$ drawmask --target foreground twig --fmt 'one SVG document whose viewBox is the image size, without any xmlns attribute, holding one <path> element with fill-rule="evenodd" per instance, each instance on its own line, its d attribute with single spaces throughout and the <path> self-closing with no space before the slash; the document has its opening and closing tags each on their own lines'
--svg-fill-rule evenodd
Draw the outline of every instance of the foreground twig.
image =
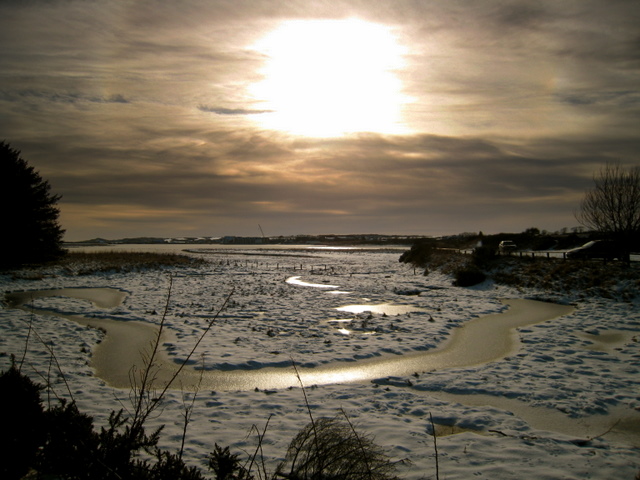
<svg viewBox="0 0 640 480">
<path fill-rule="evenodd" d="M 319 450 L 318 443 L 318 434 L 315 421 L 313 417 L 311 409 L 306 392 L 305 388 L 293 357 L 291 357 L 291 361 L 297 378 L 301 386 L 302 391 L 304 398 L 305 404 L 310 420 L 314 436 L 314 441 L 316 450 Z"/>
<path fill-rule="evenodd" d="M 366 453 L 365 448 L 359 434 L 358 434 L 353 425 L 345 410 L 341 406 L 340 410 L 342 414 L 347 422 L 359 446 L 362 453 L 362 457 L 364 460 L 367 471 L 370 478 L 373 478 L 373 473 L 369 462 Z"/>
<path fill-rule="evenodd" d="M 267 429 L 270 421 L 274 415 L 273 413 L 269 415 L 263 430 L 262 433 L 259 432 L 256 425 L 253 425 L 251 428 L 256 430 L 258 437 L 258 444 L 254 453 L 251 457 L 249 465 L 245 470 L 250 473 L 256 458 L 260 451 L 262 472 L 258 471 L 260 476 L 264 474 L 264 479 L 267 480 L 268 478 L 264 461 L 264 454 L 262 448 L 263 440 L 266 434 Z"/>
<path fill-rule="evenodd" d="M 26 357 L 28 349 L 29 342 L 32 330 L 34 314 L 32 309 L 30 313 L 30 320 L 29 318 L 27 337 L 25 341 L 25 344 L 23 354 L 18 368 L 18 372 L 20 373 Z"/>
<path fill-rule="evenodd" d="M 159 399 L 163 397 L 184 368 L 188 363 L 198 347 L 215 323 L 219 316 L 226 307 L 235 291 L 235 286 L 225 299 L 222 305 L 217 311 L 214 316 L 209 322 L 206 327 L 185 359 L 180 364 L 178 369 L 174 373 L 164 388 L 159 396 Z"/>
<path fill-rule="evenodd" d="M 188 424 L 190 423 L 191 418 L 196 397 L 199 391 L 199 388 L 202 382 L 204 371 L 204 357 L 202 363 L 203 363 L 198 384 L 195 389 L 192 396 L 190 405 L 188 407 L 185 403 L 185 397 L 183 391 L 183 403 L 185 410 L 183 416 L 184 420 L 182 436 L 181 440 L 181 444 L 178 456 L 179 459 L 182 460 Z"/>
<path fill-rule="evenodd" d="M 50 355 L 52 360 L 55 364 L 59 374 L 65 386 L 70 399 L 72 403 L 75 403 L 75 399 L 71 390 L 70 386 L 64 373 L 53 350 L 50 345 L 48 345 L 35 329 L 31 329 L 33 333 L 41 344 L 46 348 Z M 51 386 L 48 380 L 47 384 L 50 388 Z M 54 395 L 56 395 L 54 390 Z"/>
<path fill-rule="evenodd" d="M 147 405 L 147 411 L 143 413 L 143 403 L 148 391 L 153 364 L 160 344 L 161 337 L 169 307 L 171 297 L 173 282 L 173 276 L 169 274 L 169 283 L 167 296 L 164 309 L 156 339 L 152 345 L 152 349 L 146 361 L 146 367 L 142 373 L 142 379 L 137 396 L 133 419 L 134 426 L 139 419 L 143 424 L 150 413 L 150 409 L 152 410 L 157 402 L 153 398 L 151 405 Z"/>
<path fill-rule="evenodd" d="M 434 442 L 435 457 L 436 469 L 436 480 L 439 480 L 439 459 L 437 445 L 437 436 L 435 426 L 432 415 L 433 414 L 429 413 L 430 422 L 432 427 L 432 434 Z"/>
<path fill-rule="evenodd" d="M 44 378 L 40 372 L 34 369 L 35 372 L 45 380 L 48 390 L 52 390 L 50 379 L 51 362 L 55 362 L 57 370 L 65 385 L 68 394 L 71 401 L 75 403 L 74 397 L 72 393 L 66 377 L 51 346 L 41 337 L 33 326 L 33 321 L 35 314 L 35 307 L 32 302 L 32 307 L 20 307 L 24 310 L 29 312 L 30 316 L 28 324 L 28 332 L 22 357 L 18 369 L 20 373 L 27 354 L 29 341 L 32 333 L 50 354 L 49 378 Z M 59 399 L 58 395 L 53 391 L 54 395 Z"/>
<path fill-rule="evenodd" d="M 221 306 L 213 317 L 208 323 L 206 327 L 187 356 L 180 364 L 178 368 L 173 374 L 160 393 L 152 398 L 143 410 L 142 406 L 145 398 L 149 396 L 152 382 L 151 371 L 157 355 L 159 346 L 161 342 L 161 336 L 168 312 L 173 281 L 173 277 L 170 275 L 170 283 L 164 310 L 157 336 L 151 352 L 147 360 L 142 382 L 137 394 L 137 402 L 132 424 L 132 431 L 136 433 L 141 430 L 142 426 L 164 397 L 169 389 L 187 364 L 202 341 L 211 329 L 221 313 L 226 307 L 235 291 L 235 288 L 232 289 Z"/>
<path fill-rule="evenodd" d="M 618 419 L 611 427 L 602 433 L 593 437 L 592 437 L 588 440 L 592 440 L 600 438 L 604 436 L 613 431 L 618 424 L 620 423 L 621 419 Z"/>
</svg>

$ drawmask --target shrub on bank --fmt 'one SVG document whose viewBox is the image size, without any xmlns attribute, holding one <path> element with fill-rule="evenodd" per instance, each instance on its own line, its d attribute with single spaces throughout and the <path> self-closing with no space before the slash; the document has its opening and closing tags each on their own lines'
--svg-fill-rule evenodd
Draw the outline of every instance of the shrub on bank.
<svg viewBox="0 0 640 480">
<path fill-rule="evenodd" d="M 519 288 L 528 288 L 556 292 L 563 292 L 586 296 L 594 296 L 629 301 L 640 296 L 640 263 L 636 262 L 629 265 L 623 262 L 605 262 L 598 260 L 574 260 L 555 258 L 541 258 L 508 256 L 497 256 L 490 250 L 479 248 L 471 255 L 445 250 L 433 250 L 429 257 L 429 261 L 419 266 L 427 271 L 438 270 L 453 277 L 453 283 L 457 286 L 471 286 L 490 278 L 498 284 Z M 412 257 L 404 254 L 399 260 L 412 264 Z"/>
<path fill-rule="evenodd" d="M 453 285 L 461 287 L 468 287 L 476 285 L 486 280 L 486 275 L 477 267 L 473 265 L 455 271 Z"/>
<path fill-rule="evenodd" d="M 410 263 L 416 266 L 424 267 L 431 261 L 434 248 L 430 243 L 416 243 L 407 251 L 402 254 L 399 260 L 402 263 Z"/>
<path fill-rule="evenodd" d="M 484 246 L 479 246 L 481 247 L 476 247 L 473 251 L 471 258 L 473 265 L 480 269 L 486 268 L 490 268 L 493 263 L 499 258 L 496 252 L 495 248 Z"/>
<path fill-rule="evenodd" d="M 549 291 L 573 293 L 585 296 L 594 296 L 608 298 L 615 298 L 626 301 L 640 296 L 640 265 L 636 264 L 628 265 L 622 262 L 612 262 L 552 259 L 521 259 L 513 258 L 504 259 L 495 265 L 490 274 L 496 283 L 522 288 L 531 288 Z"/>
<path fill-rule="evenodd" d="M 54 478 L 98 480 L 123 479 L 154 479 L 198 480 L 206 478 L 196 469 L 187 467 L 176 455 L 157 449 L 160 429 L 148 436 L 142 428 L 134 431 L 122 411 L 112 413 L 109 420 L 109 427 L 95 431 L 92 417 L 80 412 L 75 404 L 62 401 L 57 405 L 48 409 L 43 409 L 40 394 L 43 389 L 21 373 L 13 364 L 10 369 L 0 374 L 1 417 L 0 444 L 0 477 L 7 480 L 21 479 L 29 473 L 29 478 Z M 156 462 L 143 461 L 139 455 L 144 452 L 154 455 Z"/>
<path fill-rule="evenodd" d="M 44 420 L 44 413 L 40 397 L 41 387 L 32 382 L 28 377 L 21 375 L 17 368 L 13 367 L 0 375 L 0 477 L 4 479 L 22 478 L 34 463 L 38 449 L 44 439 L 44 433 L 42 427 Z"/>
</svg>

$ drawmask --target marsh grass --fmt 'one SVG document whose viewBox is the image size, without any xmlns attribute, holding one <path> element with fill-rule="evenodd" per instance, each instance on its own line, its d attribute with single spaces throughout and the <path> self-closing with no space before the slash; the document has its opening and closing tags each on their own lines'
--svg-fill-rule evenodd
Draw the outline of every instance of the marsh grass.
<svg viewBox="0 0 640 480">
<path fill-rule="evenodd" d="M 204 259 L 178 253 L 158 252 L 107 251 L 103 252 L 88 252 L 70 251 L 65 256 L 44 265 L 32 266 L 12 271 L 13 278 L 23 280 L 39 280 L 52 275 L 89 275 L 99 273 L 118 273 L 139 272 L 151 270 L 157 270 L 196 267 L 206 263 Z"/>
</svg>

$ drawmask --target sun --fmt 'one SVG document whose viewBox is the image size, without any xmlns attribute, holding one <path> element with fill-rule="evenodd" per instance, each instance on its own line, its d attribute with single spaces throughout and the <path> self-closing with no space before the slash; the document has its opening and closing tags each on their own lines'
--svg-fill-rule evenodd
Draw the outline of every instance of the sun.
<svg viewBox="0 0 640 480">
<path fill-rule="evenodd" d="M 265 56 L 265 64 L 261 72 L 262 80 L 250 86 L 250 94 L 266 113 L 255 116 L 263 127 L 300 135 L 319 137 L 334 137 L 356 132 L 403 133 L 405 129 L 401 120 L 402 107 L 409 100 L 402 94 L 402 83 L 396 74 L 402 68 L 405 51 L 389 27 L 355 19 L 345 20 L 299 20 L 286 22 L 256 43 L 252 48 Z"/>
</svg>

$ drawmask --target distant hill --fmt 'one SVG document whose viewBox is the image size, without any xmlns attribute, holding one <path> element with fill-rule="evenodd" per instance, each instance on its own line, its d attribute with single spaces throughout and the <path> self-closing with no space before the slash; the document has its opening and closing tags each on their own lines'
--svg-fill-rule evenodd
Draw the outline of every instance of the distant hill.
<svg viewBox="0 0 640 480">
<path fill-rule="evenodd" d="M 364 234 L 337 235 L 330 234 L 326 235 L 303 235 L 268 237 L 249 237 L 235 236 L 213 237 L 139 237 L 110 240 L 99 238 L 77 242 L 66 242 L 69 246 L 86 245 L 131 244 L 238 244 L 242 245 L 277 244 L 306 244 L 339 245 L 380 244 L 411 245 L 415 242 L 431 237 L 419 236 Z"/>
</svg>

